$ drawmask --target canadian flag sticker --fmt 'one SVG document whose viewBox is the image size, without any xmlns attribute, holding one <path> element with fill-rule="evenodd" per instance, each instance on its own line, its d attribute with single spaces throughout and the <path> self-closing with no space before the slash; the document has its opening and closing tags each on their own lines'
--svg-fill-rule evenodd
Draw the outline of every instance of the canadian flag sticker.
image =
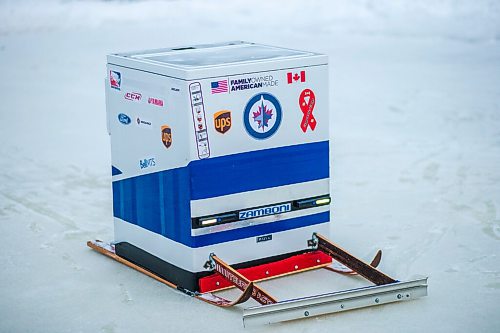
<svg viewBox="0 0 500 333">
<path fill-rule="evenodd" d="M 288 72 L 287 74 L 287 78 L 288 84 L 291 84 L 295 82 L 305 82 L 306 80 L 306 78 L 305 71 L 301 71 L 299 72 Z"/>
</svg>

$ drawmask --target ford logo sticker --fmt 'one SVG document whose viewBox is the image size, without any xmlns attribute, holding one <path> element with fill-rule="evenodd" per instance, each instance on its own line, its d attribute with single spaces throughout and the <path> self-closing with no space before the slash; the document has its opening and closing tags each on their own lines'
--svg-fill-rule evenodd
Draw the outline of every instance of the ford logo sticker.
<svg viewBox="0 0 500 333">
<path fill-rule="evenodd" d="M 118 116 L 118 120 L 123 124 L 127 125 L 131 123 L 131 121 L 130 117 L 125 114 L 121 113 Z"/>
</svg>

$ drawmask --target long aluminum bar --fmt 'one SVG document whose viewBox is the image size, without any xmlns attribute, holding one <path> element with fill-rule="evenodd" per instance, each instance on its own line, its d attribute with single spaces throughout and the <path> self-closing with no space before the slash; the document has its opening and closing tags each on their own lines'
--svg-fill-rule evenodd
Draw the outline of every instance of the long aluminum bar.
<svg viewBox="0 0 500 333">
<path fill-rule="evenodd" d="M 245 327 L 287 321 L 349 310 L 394 302 L 404 301 L 422 297 L 427 295 L 427 278 L 404 282 L 397 282 L 389 284 L 342 291 L 283 301 L 272 304 L 248 308 L 243 310 L 243 323 Z"/>
</svg>

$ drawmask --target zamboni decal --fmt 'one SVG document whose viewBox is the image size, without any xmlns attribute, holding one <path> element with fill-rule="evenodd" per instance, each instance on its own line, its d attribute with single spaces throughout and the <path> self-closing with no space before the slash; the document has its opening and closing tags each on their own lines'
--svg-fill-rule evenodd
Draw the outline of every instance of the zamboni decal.
<svg viewBox="0 0 500 333">
<path fill-rule="evenodd" d="M 291 203 L 287 203 L 283 204 L 272 206 L 265 207 L 242 211 L 239 212 L 239 219 L 242 220 L 246 219 L 259 217 L 283 213 L 291 211 L 292 209 Z"/>
</svg>

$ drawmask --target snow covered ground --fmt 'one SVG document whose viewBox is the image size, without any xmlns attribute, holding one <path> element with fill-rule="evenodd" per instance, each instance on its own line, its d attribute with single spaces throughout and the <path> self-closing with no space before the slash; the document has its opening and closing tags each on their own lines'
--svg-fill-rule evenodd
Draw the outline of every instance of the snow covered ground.
<svg viewBox="0 0 500 333">
<path fill-rule="evenodd" d="M 331 102 L 333 153 L 333 205 L 331 238 L 362 257 L 381 247 L 384 253 L 381 269 L 400 279 L 429 276 L 429 297 L 414 301 L 259 328 L 246 331 L 283 332 L 423 332 L 500 332 L 500 97 L 500 5 L 495 1 L 290 1 L 234 1 L 226 3 L 214 1 L 23 1 L 0 1 L 0 332 L 232 332 L 241 330 L 241 308 L 226 311 L 202 304 L 91 251 L 84 243 L 91 238 L 112 239 L 111 189 L 109 140 L 106 132 L 104 98 L 105 55 L 112 52 L 239 39 L 321 52 L 330 55 Z M 279 298 L 343 289 L 358 282 L 320 270 L 262 284 Z"/>
</svg>

